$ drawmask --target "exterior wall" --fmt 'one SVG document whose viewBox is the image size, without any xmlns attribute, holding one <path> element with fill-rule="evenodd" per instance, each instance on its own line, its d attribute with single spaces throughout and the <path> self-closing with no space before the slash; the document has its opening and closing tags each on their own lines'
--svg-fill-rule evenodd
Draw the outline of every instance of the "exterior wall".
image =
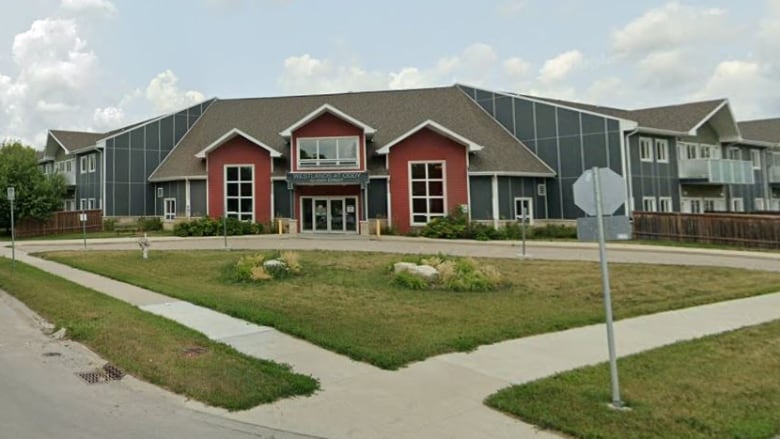
<svg viewBox="0 0 780 439">
<path fill-rule="evenodd" d="M 388 179 L 384 178 L 369 179 L 369 182 L 367 191 L 368 199 L 368 218 L 376 219 L 377 218 L 388 218 L 388 200 L 387 196 L 388 192 Z"/>
<path fill-rule="evenodd" d="M 366 166 L 365 139 L 362 129 L 351 124 L 329 113 L 325 113 L 299 128 L 292 133 L 290 155 L 291 169 L 293 172 L 302 171 L 322 172 L 324 169 L 317 169 L 307 168 L 302 170 L 298 170 L 297 139 L 304 137 L 335 137 L 358 136 L 358 149 L 360 168 L 336 168 L 336 170 L 365 170 Z"/>
<path fill-rule="evenodd" d="M 544 197 L 539 197 L 536 190 L 537 184 L 541 183 L 545 179 L 521 177 L 498 177 L 498 184 L 499 210 L 499 219 L 512 221 L 516 219 L 515 204 L 515 198 L 528 198 L 532 199 L 533 219 L 544 219 Z"/>
<path fill-rule="evenodd" d="M 723 150 L 724 158 L 728 148 L 740 148 L 740 160 L 751 161 L 751 150 L 759 150 L 761 153 L 761 169 L 753 169 L 755 183 L 752 185 L 728 185 L 729 203 L 729 209 L 731 206 L 731 198 L 743 198 L 744 211 L 748 212 L 756 210 L 755 198 L 767 198 L 766 166 L 767 160 L 767 155 L 762 148 L 744 145 L 726 145 Z M 768 206 L 768 201 L 764 200 L 765 208 Z"/>
<path fill-rule="evenodd" d="M 634 210 L 643 210 L 643 197 L 654 197 L 656 201 L 656 206 L 660 208 L 659 197 L 672 197 L 672 209 L 679 212 L 681 208 L 680 199 L 680 184 L 678 166 L 678 159 L 676 138 L 665 136 L 650 135 L 638 133 L 630 136 L 628 145 L 630 158 L 629 162 Z M 653 146 L 653 162 L 647 162 L 640 159 L 639 138 L 651 138 Z M 668 144 L 668 163 L 659 162 L 655 148 L 655 139 L 667 140 Z"/>
<path fill-rule="evenodd" d="M 273 214 L 275 218 L 291 218 L 292 214 L 293 192 L 288 189 L 286 181 L 276 180 L 273 182 L 274 204 Z"/>
<path fill-rule="evenodd" d="M 553 219 L 575 219 L 583 214 L 574 204 L 572 189 L 573 184 L 583 171 L 594 166 L 607 167 L 622 175 L 621 131 L 618 120 L 561 108 L 520 97 L 508 96 L 474 88 L 460 86 L 461 89 L 519 140 L 525 144 L 557 173 L 557 178 L 547 180 L 547 194 L 545 202 L 536 204 L 535 216 Z M 616 214 L 622 214 L 622 207 Z"/>
<path fill-rule="evenodd" d="M 105 140 L 105 190 L 105 216 L 149 216 L 162 213 L 155 213 L 156 195 L 153 185 L 148 183 L 148 177 L 195 123 L 210 104 L 210 100 L 163 118 L 149 122 Z M 102 161 L 97 164 L 102 168 Z"/>
<path fill-rule="evenodd" d="M 492 220 L 492 176 L 470 176 L 469 179 L 470 198 L 471 202 L 470 209 L 471 220 Z"/>
<path fill-rule="evenodd" d="M 95 209 L 99 209 L 103 208 L 102 203 L 102 181 L 103 174 L 102 165 L 102 153 L 98 150 L 81 155 L 75 156 L 76 184 L 74 196 L 76 210 L 80 209 L 80 199 L 84 199 L 95 198 Z M 95 171 L 91 172 L 87 169 L 85 173 L 81 173 L 81 157 L 93 155 L 95 155 Z"/>
<path fill-rule="evenodd" d="M 153 185 L 153 190 L 155 194 L 155 202 L 154 211 L 145 216 L 158 216 L 162 217 L 164 214 L 164 200 L 168 198 L 176 198 L 176 218 L 182 218 L 186 217 L 186 183 L 183 179 L 179 181 L 174 181 L 157 183 Z M 157 193 L 158 188 L 162 188 L 162 197 L 158 197 Z M 205 216 L 205 209 L 201 212 L 201 216 Z"/>
<path fill-rule="evenodd" d="M 207 200 L 206 202 L 207 192 L 206 188 L 207 182 L 206 180 L 189 180 L 190 188 L 190 216 L 195 217 L 205 217 L 207 214 Z"/>
<path fill-rule="evenodd" d="M 436 133 L 426 128 L 410 136 L 406 139 L 392 147 L 389 153 L 389 172 L 392 177 L 390 181 L 392 224 L 398 228 L 402 233 L 406 233 L 411 227 L 410 211 L 409 162 L 418 161 L 444 161 L 446 174 L 445 189 L 445 210 L 449 211 L 460 205 L 468 204 L 469 197 L 468 190 L 467 159 L 466 147 Z"/>
<path fill-rule="evenodd" d="M 271 173 L 272 159 L 269 152 L 254 144 L 250 141 L 240 136 L 235 136 L 207 155 L 208 189 L 208 216 L 217 218 L 222 217 L 224 210 L 224 193 L 225 165 L 254 165 L 254 222 L 267 222 L 271 220 Z"/>
</svg>

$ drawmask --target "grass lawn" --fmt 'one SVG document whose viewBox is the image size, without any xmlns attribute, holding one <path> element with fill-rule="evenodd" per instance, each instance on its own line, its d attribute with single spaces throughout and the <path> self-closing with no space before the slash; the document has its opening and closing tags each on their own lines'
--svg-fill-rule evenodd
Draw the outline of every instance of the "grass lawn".
<svg viewBox="0 0 780 439">
<path fill-rule="evenodd" d="M 232 410 L 244 409 L 289 396 L 310 394 L 318 388 L 317 382 L 309 377 L 293 373 L 285 366 L 247 356 L 226 345 L 211 341 L 203 335 L 171 321 L 142 311 L 135 307 L 19 262 L 12 266 L 10 259 L 0 258 L 0 288 L 19 299 L 34 311 L 57 326 L 66 328 L 68 337 L 87 346 L 105 359 L 138 378 L 207 404 Z M 185 350 L 190 348 L 205 348 L 205 352 L 190 356 Z"/>
<path fill-rule="evenodd" d="M 607 363 L 569 372 L 538 381 L 505 389 L 489 397 L 486 402 L 490 406 L 547 429 L 554 429 L 579 438 L 771 438 L 780 433 L 780 320 L 770 323 L 656 349 L 619 360 L 622 397 L 633 410 L 619 413 L 606 407 L 610 399 L 609 372 Z"/>
<path fill-rule="evenodd" d="M 749 247 L 737 245 L 703 243 L 669 240 L 635 240 L 631 241 L 625 241 L 626 244 L 635 244 L 657 246 L 682 247 L 689 248 L 715 249 L 722 250 L 751 251 L 756 252 L 761 252 L 780 253 L 780 249 Z"/>
<path fill-rule="evenodd" d="M 457 293 L 446 291 L 415 291 L 392 285 L 387 266 L 402 259 L 401 255 L 355 252 L 299 252 L 304 272 L 301 276 L 255 284 L 236 284 L 223 281 L 223 270 L 247 252 L 203 251 L 152 251 L 149 261 L 143 261 L 138 251 L 49 252 L 46 257 L 220 311 L 258 324 L 269 325 L 355 359 L 391 369 L 441 353 L 468 350 L 481 345 L 518 337 L 596 323 L 604 320 L 599 265 L 591 262 L 554 262 L 513 259 L 484 259 L 504 273 L 508 285 L 495 291 L 478 293 Z M 780 290 L 780 274 L 724 268 L 611 264 L 613 299 L 616 319 Z"/>
<path fill-rule="evenodd" d="M 135 238 L 142 237 L 144 232 L 126 233 L 119 233 L 112 231 L 101 231 L 97 232 L 87 232 L 86 237 L 89 242 L 90 239 L 109 238 Z M 83 239 L 83 233 L 79 232 L 40 236 L 34 237 L 16 238 L 17 241 L 57 240 L 62 240 Z M 154 231 L 146 232 L 149 237 L 174 236 L 172 231 L 160 230 L 162 231 Z M 0 241 L 7 241 L 10 243 L 11 239 L 11 235 L 3 232 L 0 236 Z"/>
</svg>

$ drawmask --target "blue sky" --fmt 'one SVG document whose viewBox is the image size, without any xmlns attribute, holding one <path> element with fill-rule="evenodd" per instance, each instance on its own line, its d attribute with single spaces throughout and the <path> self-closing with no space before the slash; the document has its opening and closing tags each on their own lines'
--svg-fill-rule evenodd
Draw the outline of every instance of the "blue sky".
<svg viewBox="0 0 780 439">
<path fill-rule="evenodd" d="M 780 0 L 710 1 L 603 1 L 599 0 L 395 1 L 391 2 L 288 0 L 0 0 L 0 138 L 19 138 L 40 148 L 48 128 L 106 130 L 214 96 L 220 98 L 423 87 L 461 82 L 491 88 L 631 108 L 721 97 L 729 98 L 738 119 L 780 117 Z"/>
</svg>

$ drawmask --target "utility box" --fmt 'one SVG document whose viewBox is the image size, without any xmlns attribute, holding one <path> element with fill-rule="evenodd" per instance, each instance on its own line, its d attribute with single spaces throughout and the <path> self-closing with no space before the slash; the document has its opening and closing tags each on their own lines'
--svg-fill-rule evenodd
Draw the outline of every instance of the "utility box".
<svg viewBox="0 0 780 439">
<path fill-rule="evenodd" d="M 632 239 L 632 226 L 628 216 L 603 216 L 604 223 L 605 239 L 609 241 L 622 240 L 628 240 Z M 577 235 L 579 241 L 598 241 L 598 228 L 597 217 L 585 217 L 577 219 Z"/>
</svg>

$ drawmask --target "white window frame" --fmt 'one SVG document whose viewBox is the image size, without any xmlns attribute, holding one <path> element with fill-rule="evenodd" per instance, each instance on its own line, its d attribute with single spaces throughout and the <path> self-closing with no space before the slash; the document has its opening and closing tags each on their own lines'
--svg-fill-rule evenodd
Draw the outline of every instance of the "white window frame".
<svg viewBox="0 0 780 439">
<path fill-rule="evenodd" d="M 172 197 L 164 198 L 163 202 L 163 206 L 164 220 L 169 221 L 176 219 L 176 212 L 177 208 L 176 203 L 176 198 Z M 173 202 L 173 211 L 169 212 L 167 208 L 169 200 Z"/>
<path fill-rule="evenodd" d="M 95 210 L 96 206 L 96 199 L 94 198 L 88 198 L 87 201 L 87 210 Z"/>
<path fill-rule="evenodd" d="M 645 162 L 653 162 L 653 147 L 653 139 L 646 137 L 639 137 L 639 155 L 640 161 Z"/>
<path fill-rule="evenodd" d="M 655 147 L 656 161 L 659 163 L 669 163 L 669 157 L 668 152 L 669 144 L 668 140 L 664 139 L 655 139 Z"/>
<path fill-rule="evenodd" d="M 763 211 L 767 209 L 765 209 L 765 205 L 764 198 L 754 198 L 754 210 L 757 211 Z"/>
<path fill-rule="evenodd" d="M 413 226 L 422 226 L 428 223 L 434 218 L 446 216 L 448 212 L 447 199 L 447 169 L 446 162 L 442 160 L 427 160 L 423 161 L 408 161 L 408 169 L 409 195 L 408 193 L 410 224 Z M 435 195 L 433 196 L 428 193 L 428 184 L 431 182 L 438 182 L 439 180 L 442 184 L 442 196 Z M 431 178 L 428 175 L 428 166 L 439 164 L 442 166 L 442 175 L 441 179 Z M 442 199 L 443 213 L 430 213 L 430 199 Z M 426 182 L 426 195 L 413 195 L 413 182 Z M 414 165 L 421 165 L 425 165 L 425 179 L 413 178 L 412 169 Z M 426 199 L 426 213 L 415 213 L 414 208 L 414 199 Z M 423 215 L 427 218 L 425 222 L 416 222 L 413 217 Z"/>
<path fill-rule="evenodd" d="M 727 151 L 727 159 L 732 160 L 742 160 L 742 157 L 740 149 L 736 147 L 728 147 L 726 153 Z M 735 154 L 738 157 L 734 157 Z"/>
<path fill-rule="evenodd" d="M 744 203 L 743 198 L 739 197 L 736 197 L 731 199 L 731 211 L 734 212 L 744 212 Z"/>
<path fill-rule="evenodd" d="M 761 168 L 761 154 L 760 150 L 756 149 L 751 149 L 750 151 L 750 155 L 753 169 L 756 170 L 760 170 Z"/>
<path fill-rule="evenodd" d="M 533 206 L 533 198 L 529 197 L 514 197 L 514 208 L 515 218 L 518 222 L 522 220 L 522 212 L 518 211 L 518 202 L 526 202 L 528 206 L 528 209 L 526 213 L 526 220 L 527 224 L 532 225 L 534 221 Z"/>
<path fill-rule="evenodd" d="M 658 200 L 658 211 L 661 212 L 673 212 L 673 202 L 672 197 L 659 197 Z"/>
<path fill-rule="evenodd" d="M 80 198 L 79 202 L 79 206 L 81 211 L 88 210 L 86 209 L 87 205 L 87 199 L 85 198 Z"/>
<path fill-rule="evenodd" d="M 642 210 L 646 212 L 657 212 L 657 207 L 656 198 L 651 196 L 646 196 L 642 198 Z"/>
<path fill-rule="evenodd" d="M 80 159 L 80 168 L 79 170 L 80 174 L 84 174 L 87 173 L 87 156 L 81 156 Z"/>
<path fill-rule="evenodd" d="M 96 154 L 93 153 L 88 156 L 88 169 L 90 173 L 95 172 L 96 170 Z"/>
<path fill-rule="evenodd" d="M 296 139 L 296 160 L 298 170 L 304 170 L 343 169 L 357 169 L 361 168 L 361 147 L 360 136 L 323 136 L 321 137 L 300 137 Z M 321 140 L 336 140 L 337 144 L 336 151 L 337 159 L 305 159 L 302 163 L 300 144 L 302 140 L 305 141 L 317 141 L 317 151 L 319 151 L 319 144 Z M 339 157 L 340 149 L 338 142 L 341 140 L 351 140 L 355 142 L 355 152 L 356 156 L 353 163 L 352 159 L 342 159 Z M 335 161 L 335 164 L 320 165 L 319 163 L 324 160 L 331 161 Z M 349 164 L 339 164 L 343 160 L 349 160 Z M 314 165 L 308 165 L 302 166 L 303 163 L 318 163 Z"/>
<path fill-rule="evenodd" d="M 248 220 L 255 223 L 255 212 L 257 205 L 255 195 L 256 176 L 254 164 L 225 164 L 223 171 L 223 208 L 225 216 L 229 218 L 236 218 L 243 221 L 248 221 L 244 217 L 247 213 L 241 209 L 241 201 L 250 197 L 250 196 L 241 195 L 241 184 L 246 182 L 241 179 L 241 168 L 250 168 L 251 170 L 251 208 L 251 218 Z M 238 168 L 238 180 L 232 181 L 228 181 L 228 168 Z M 228 211 L 228 200 L 234 198 L 238 200 L 238 211 Z M 238 195 L 234 196 L 228 196 L 228 184 L 238 184 Z"/>
<path fill-rule="evenodd" d="M 157 198 L 163 198 L 164 196 L 164 188 L 162 187 L 158 187 L 157 190 Z"/>
</svg>

